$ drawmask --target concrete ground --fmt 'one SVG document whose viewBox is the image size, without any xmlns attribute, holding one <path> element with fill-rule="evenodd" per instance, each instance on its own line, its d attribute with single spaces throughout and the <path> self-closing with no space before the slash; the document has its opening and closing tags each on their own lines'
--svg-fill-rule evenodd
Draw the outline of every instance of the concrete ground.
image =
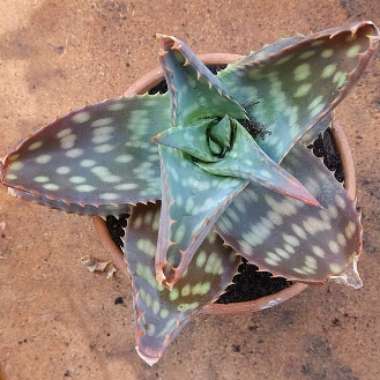
<svg viewBox="0 0 380 380">
<path fill-rule="evenodd" d="M 365 241 L 366 254 L 359 265 L 366 286 L 360 292 L 334 285 L 310 289 L 282 306 L 257 314 L 224 317 L 200 316 L 184 330 L 157 366 L 148 368 L 134 352 L 130 282 L 119 274 L 112 280 L 88 272 L 80 263 L 80 257 L 87 254 L 107 258 L 89 219 L 71 216 L 10 198 L 0 190 L 0 380 L 101 379 L 127 380 L 176 379 L 241 379 L 380 380 L 380 306 L 379 295 L 380 253 L 380 136 L 378 132 L 380 117 L 380 54 L 365 77 L 337 111 L 337 118 L 345 126 L 356 161 L 360 203 L 364 209 Z M 299 32 L 306 33 L 343 23 L 348 19 L 367 18 L 380 24 L 380 6 L 378 0 L 294 0 L 218 1 L 194 0 L 185 2 L 172 0 L 0 0 L 0 149 L 1 155 L 21 138 L 37 128 L 79 106 L 122 94 L 130 83 L 157 64 L 157 47 L 153 37 L 156 32 L 175 34 L 186 39 L 197 52 L 223 52 L 246 53 L 278 38 Z M 126 305 L 114 305 L 114 299 L 121 295 Z"/>
</svg>

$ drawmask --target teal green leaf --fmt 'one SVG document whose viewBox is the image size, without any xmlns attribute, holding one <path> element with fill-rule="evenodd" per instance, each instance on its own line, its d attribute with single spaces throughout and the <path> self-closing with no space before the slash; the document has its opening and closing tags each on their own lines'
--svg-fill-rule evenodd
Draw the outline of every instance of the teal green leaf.
<svg viewBox="0 0 380 380">
<path fill-rule="evenodd" d="M 271 193 L 258 186 L 250 185 L 235 199 L 217 223 L 217 230 L 225 241 L 250 262 L 259 266 L 262 270 L 266 270 L 289 279 L 307 282 L 323 282 L 330 278 L 346 283 L 356 288 L 362 285 L 356 270 L 356 265 L 362 244 L 362 230 L 360 222 L 360 215 L 356 208 L 356 202 L 350 199 L 341 184 L 336 181 L 332 173 L 324 166 L 322 161 L 298 143 L 283 160 L 283 167 L 300 180 L 322 205 L 322 209 L 309 206 L 296 200 L 282 197 L 275 193 Z"/>
<path fill-rule="evenodd" d="M 247 185 L 247 181 L 233 178 L 213 176 L 198 167 L 190 160 L 184 157 L 183 153 L 175 149 L 160 145 L 162 188 L 162 203 L 160 225 L 156 257 L 156 275 L 160 283 L 164 283 L 167 287 L 171 287 L 184 275 L 193 256 L 220 216 L 235 196 L 241 192 Z"/>
<path fill-rule="evenodd" d="M 104 214 L 112 209 L 112 213 L 125 209 L 126 205 L 161 199 L 159 156 L 156 145 L 150 142 L 152 137 L 170 126 L 170 103 L 168 95 L 145 96 L 109 100 L 74 112 L 58 120 L 47 127 L 40 130 L 17 146 L 15 150 L 5 158 L 2 170 L 2 182 L 25 199 L 33 199 L 38 202 L 55 208 L 89 214 Z"/>
<path fill-rule="evenodd" d="M 165 350 L 190 319 L 206 305 L 216 300 L 230 283 L 237 270 L 239 259 L 231 250 L 223 245 L 221 240 L 214 232 L 208 235 L 201 245 L 190 264 L 186 274 L 170 291 L 159 284 L 155 278 L 155 261 L 154 257 L 158 234 L 159 220 L 159 205 L 139 205 L 133 208 L 132 214 L 129 220 L 123 248 L 128 265 L 128 269 L 132 277 L 134 305 L 136 318 L 136 349 L 139 354 L 148 364 L 152 365 L 158 361 Z"/>
<path fill-rule="evenodd" d="M 341 100 L 359 77 L 376 50 L 379 40 L 378 29 L 370 22 L 362 21 L 340 28 L 332 29 L 292 41 L 290 40 L 283 44 L 279 43 L 272 48 L 268 47 L 261 52 L 255 53 L 228 67 L 217 76 L 228 89 L 229 93 L 245 107 L 251 120 L 257 123 L 261 123 L 269 133 L 258 137 L 257 141 L 264 151 L 275 161 L 280 161 L 297 141 L 308 131 Z"/>
<path fill-rule="evenodd" d="M 172 116 L 173 126 L 187 124 L 203 118 L 213 117 L 223 117 L 227 114 L 237 119 L 247 119 L 246 114 L 243 108 L 233 99 L 229 95 L 218 78 L 203 64 L 183 41 L 171 36 L 158 35 L 161 44 L 160 61 L 163 69 L 170 94 L 172 103 Z"/>
</svg>

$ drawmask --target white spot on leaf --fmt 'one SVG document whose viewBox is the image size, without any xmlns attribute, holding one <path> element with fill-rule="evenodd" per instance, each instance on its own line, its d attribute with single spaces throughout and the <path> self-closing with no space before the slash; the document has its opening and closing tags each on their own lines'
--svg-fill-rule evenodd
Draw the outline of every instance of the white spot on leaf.
<svg viewBox="0 0 380 380">
<path fill-rule="evenodd" d="M 79 148 L 73 148 L 75 149 L 71 149 L 66 152 L 65 155 L 70 158 L 76 158 L 84 154 L 84 150 Z"/>
<path fill-rule="evenodd" d="M 109 117 L 104 118 L 98 119 L 92 122 L 91 125 L 93 127 L 100 127 L 108 125 L 112 123 L 113 122 L 113 118 Z"/>
<path fill-rule="evenodd" d="M 84 111 L 76 113 L 72 117 L 72 121 L 79 124 L 87 122 L 90 118 L 90 116 L 89 112 Z"/>
<path fill-rule="evenodd" d="M 301 81 L 307 79 L 311 74 L 311 69 L 309 64 L 305 63 L 303 63 L 295 68 L 294 71 L 294 77 L 296 81 Z"/>
<path fill-rule="evenodd" d="M 119 199 L 120 196 L 118 194 L 114 193 L 103 193 L 99 195 L 100 198 L 104 200 L 110 201 Z"/>
<path fill-rule="evenodd" d="M 74 147 L 76 139 L 77 139 L 76 135 L 72 134 L 69 134 L 60 139 L 60 144 L 62 149 L 70 149 Z"/>
<path fill-rule="evenodd" d="M 115 158 L 115 161 L 119 163 L 128 163 L 132 161 L 133 160 L 133 156 L 128 154 L 122 154 L 124 155 L 120 155 Z"/>
<path fill-rule="evenodd" d="M 86 178 L 84 177 L 78 176 L 74 176 L 69 178 L 69 181 L 75 184 L 78 184 L 86 182 Z"/>
<path fill-rule="evenodd" d="M 41 155 L 36 158 L 35 161 L 40 164 L 46 164 L 51 161 L 52 158 L 51 155 L 45 154 L 43 155 Z"/>
<path fill-rule="evenodd" d="M 11 171 L 17 171 L 21 170 L 24 166 L 24 164 L 20 161 L 15 161 L 11 163 L 10 168 Z"/>
<path fill-rule="evenodd" d="M 348 58 L 352 58 L 356 57 L 359 53 L 361 49 L 360 45 L 357 44 L 352 46 L 347 50 L 346 55 Z"/>
<path fill-rule="evenodd" d="M 65 175 L 71 172 L 71 171 L 70 167 L 65 166 L 61 166 L 56 169 L 57 174 L 64 175 Z"/>
<path fill-rule="evenodd" d="M 95 187 L 90 185 L 84 184 L 85 185 L 80 185 L 75 187 L 75 189 L 79 192 L 91 192 L 96 190 L 96 188 Z"/>
<path fill-rule="evenodd" d="M 311 83 L 305 83 L 301 85 L 297 88 L 297 89 L 293 96 L 294 97 L 296 98 L 303 97 L 308 94 L 312 87 Z"/>
<path fill-rule="evenodd" d="M 44 184 L 43 187 L 47 190 L 51 191 L 55 191 L 59 190 L 59 186 L 55 184 L 51 183 L 46 183 L 48 184 Z"/>
<path fill-rule="evenodd" d="M 29 152 L 30 151 L 33 151 L 38 149 L 43 145 L 42 141 L 37 141 L 33 143 L 28 147 Z"/>
<path fill-rule="evenodd" d="M 40 183 L 44 183 L 49 182 L 49 177 L 45 176 L 38 176 L 34 178 L 34 181 Z"/>
<path fill-rule="evenodd" d="M 121 102 L 117 102 L 112 104 L 111 103 L 108 107 L 107 106 L 108 110 L 113 111 L 118 111 L 122 110 L 125 106 L 125 104 Z"/>
<path fill-rule="evenodd" d="M 133 190 L 138 188 L 138 185 L 134 183 L 123 183 L 125 184 L 120 184 L 115 186 L 116 191 L 117 190 L 121 190 L 125 191 L 129 190 Z"/>
<path fill-rule="evenodd" d="M 95 161 L 91 159 L 84 159 L 80 162 L 80 166 L 84 167 L 88 168 L 86 167 L 91 167 L 95 165 L 96 165 L 96 161 Z"/>
<path fill-rule="evenodd" d="M 60 139 L 61 139 L 71 134 L 72 132 L 73 131 L 69 128 L 65 128 L 67 129 L 64 129 L 57 133 L 56 136 Z"/>
<path fill-rule="evenodd" d="M 115 146 L 110 144 L 105 144 L 97 146 L 93 149 L 98 153 L 107 153 L 112 151 L 113 149 L 114 151 Z"/>
<path fill-rule="evenodd" d="M 329 49 L 324 49 L 321 54 L 322 57 L 325 58 L 330 58 L 333 54 L 333 49 L 327 48 Z"/>
<path fill-rule="evenodd" d="M 332 76 L 336 70 L 337 66 L 336 64 L 330 64 L 326 66 L 322 71 L 321 77 L 324 79 L 326 79 Z"/>
</svg>

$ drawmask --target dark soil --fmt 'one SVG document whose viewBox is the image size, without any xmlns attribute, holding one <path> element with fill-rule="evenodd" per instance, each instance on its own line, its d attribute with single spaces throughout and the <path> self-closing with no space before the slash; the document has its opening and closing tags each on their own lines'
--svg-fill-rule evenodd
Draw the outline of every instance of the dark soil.
<svg viewBox="0 0 380 380">
<path fill-rule="evenodd" d="M 233 283 L 226 290 L 226 292 L 215 302 L 225 304 L 235 302 L 241 302 L 253 300 L 276 293 L 292 285 L 292 282 L 288 281 L 284 278 L 280 277 L 273 278 L 271 273 L 258 271 L 258 267 L 252 264 L 248 264 L 246 260 L 242 257 L 242 262 L 238 269 L 238 273 L 233 279 Z M 335 172 L 335 177 L 339 182 L 343 182 L 344 178 L 342 163 L 337 151 L 332 132 L 328 129 L 315 140 L 309 147 L 317 157 L 323 157 L 324 163 L 328 169 Z M 121 215 L 119 219 L 113 216 L 108 216 L 106 221 L 108 229 L 114 242 L 121 248 L 122 243 L 121 238 L 124 234 L 123 229 L 127 224 L 128 215 Z M 149 94 L 163 93 L 167 92 L 167 86 L 164 80 L 150 90 Z M 210 67 L 210 70 L 214 73 L 224 68 L 224 65 Z"/>
<path fill-rule="evenodd" d="M 344 182 L 344 177 L 343 168 L 340 156 L 338 155 L 336 146 L 333 137 L 331 130 L 327 129 L 324 133 L 319 136 L 309 148 L 313 148 L 313 153 L 318 157 L 323 157 L 324 165 L 330 170 L 335 172 L 335 178 L 340 182 Z"/>
<path fill-rule="evenodd" d="M 242 262 L 238 269 L 239 273 L 233 278 L 233 284 L 227 287 L 226 291 L 217 301 L 217 303 L 227 304 L 233 302 L 242 302 L 257 299 L 268 295 L 273 294 L 290 286 L 292 283 L 284 278 L 279 277 L 273 278 L 270 272 L 259 272 L 258 267 L 252 264 L 248 264 L 246 260 L 242 257 Z"/>
<path fill-rule="evenodd" d="M 124 229 L 127 225 L 127 218 L 130 216 L 127 214 L 122 214 L 117 218 L 111 215 L 107 216 L 106 221 L 106 223 L 107 227 L 112 239 L 116 245 L 120 247 L 122 246 L 122 242 L 121 237 L 124 236 L 124 232 L 123 227 Z"/>
</svg>

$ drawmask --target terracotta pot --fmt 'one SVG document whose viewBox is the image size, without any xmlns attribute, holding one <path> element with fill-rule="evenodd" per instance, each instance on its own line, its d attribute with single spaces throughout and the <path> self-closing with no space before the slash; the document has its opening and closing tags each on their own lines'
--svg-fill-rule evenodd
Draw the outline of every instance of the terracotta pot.
<svg viewBox="0 0 380 380">
<path fill-rule="evenodd" d="M 277 305 L 297 295 L 309 286 L 303 283 L 296 283 L 291 286 L 276 293 L 255 300 L 244 302 L 238 302 L 227 304 L 212 304 L 205 307 L 201 312 L 209 314 L 234 314 L 238 313 L 260 311 Z M 343 130 L 340 126 L 335 124 L 333 131 L 335 142 L 342 161 L 345 178 L 345 187 L 349 195 L 353 200 L 356 196 L 356 180 L 353 160 L 348 142 Z M 118 246 L 113 242 L 103 219 L 99 217 L 93 217 L 94 225 L 104 247 L 110 252 L 114 265 L 124 273 L 127 273 L 126 266 L 122 253 Z M 157 67 L 132 84 L 126 92 L 125 96 L 131 96 L 145 93 L 158 84 L 165 78 L 160 67 Z M 230 63 L 240 58 L 240 55 L 219 53 L 203 54 L 199 57 L 208 65 L 221 65 Z"/>
</svg>

